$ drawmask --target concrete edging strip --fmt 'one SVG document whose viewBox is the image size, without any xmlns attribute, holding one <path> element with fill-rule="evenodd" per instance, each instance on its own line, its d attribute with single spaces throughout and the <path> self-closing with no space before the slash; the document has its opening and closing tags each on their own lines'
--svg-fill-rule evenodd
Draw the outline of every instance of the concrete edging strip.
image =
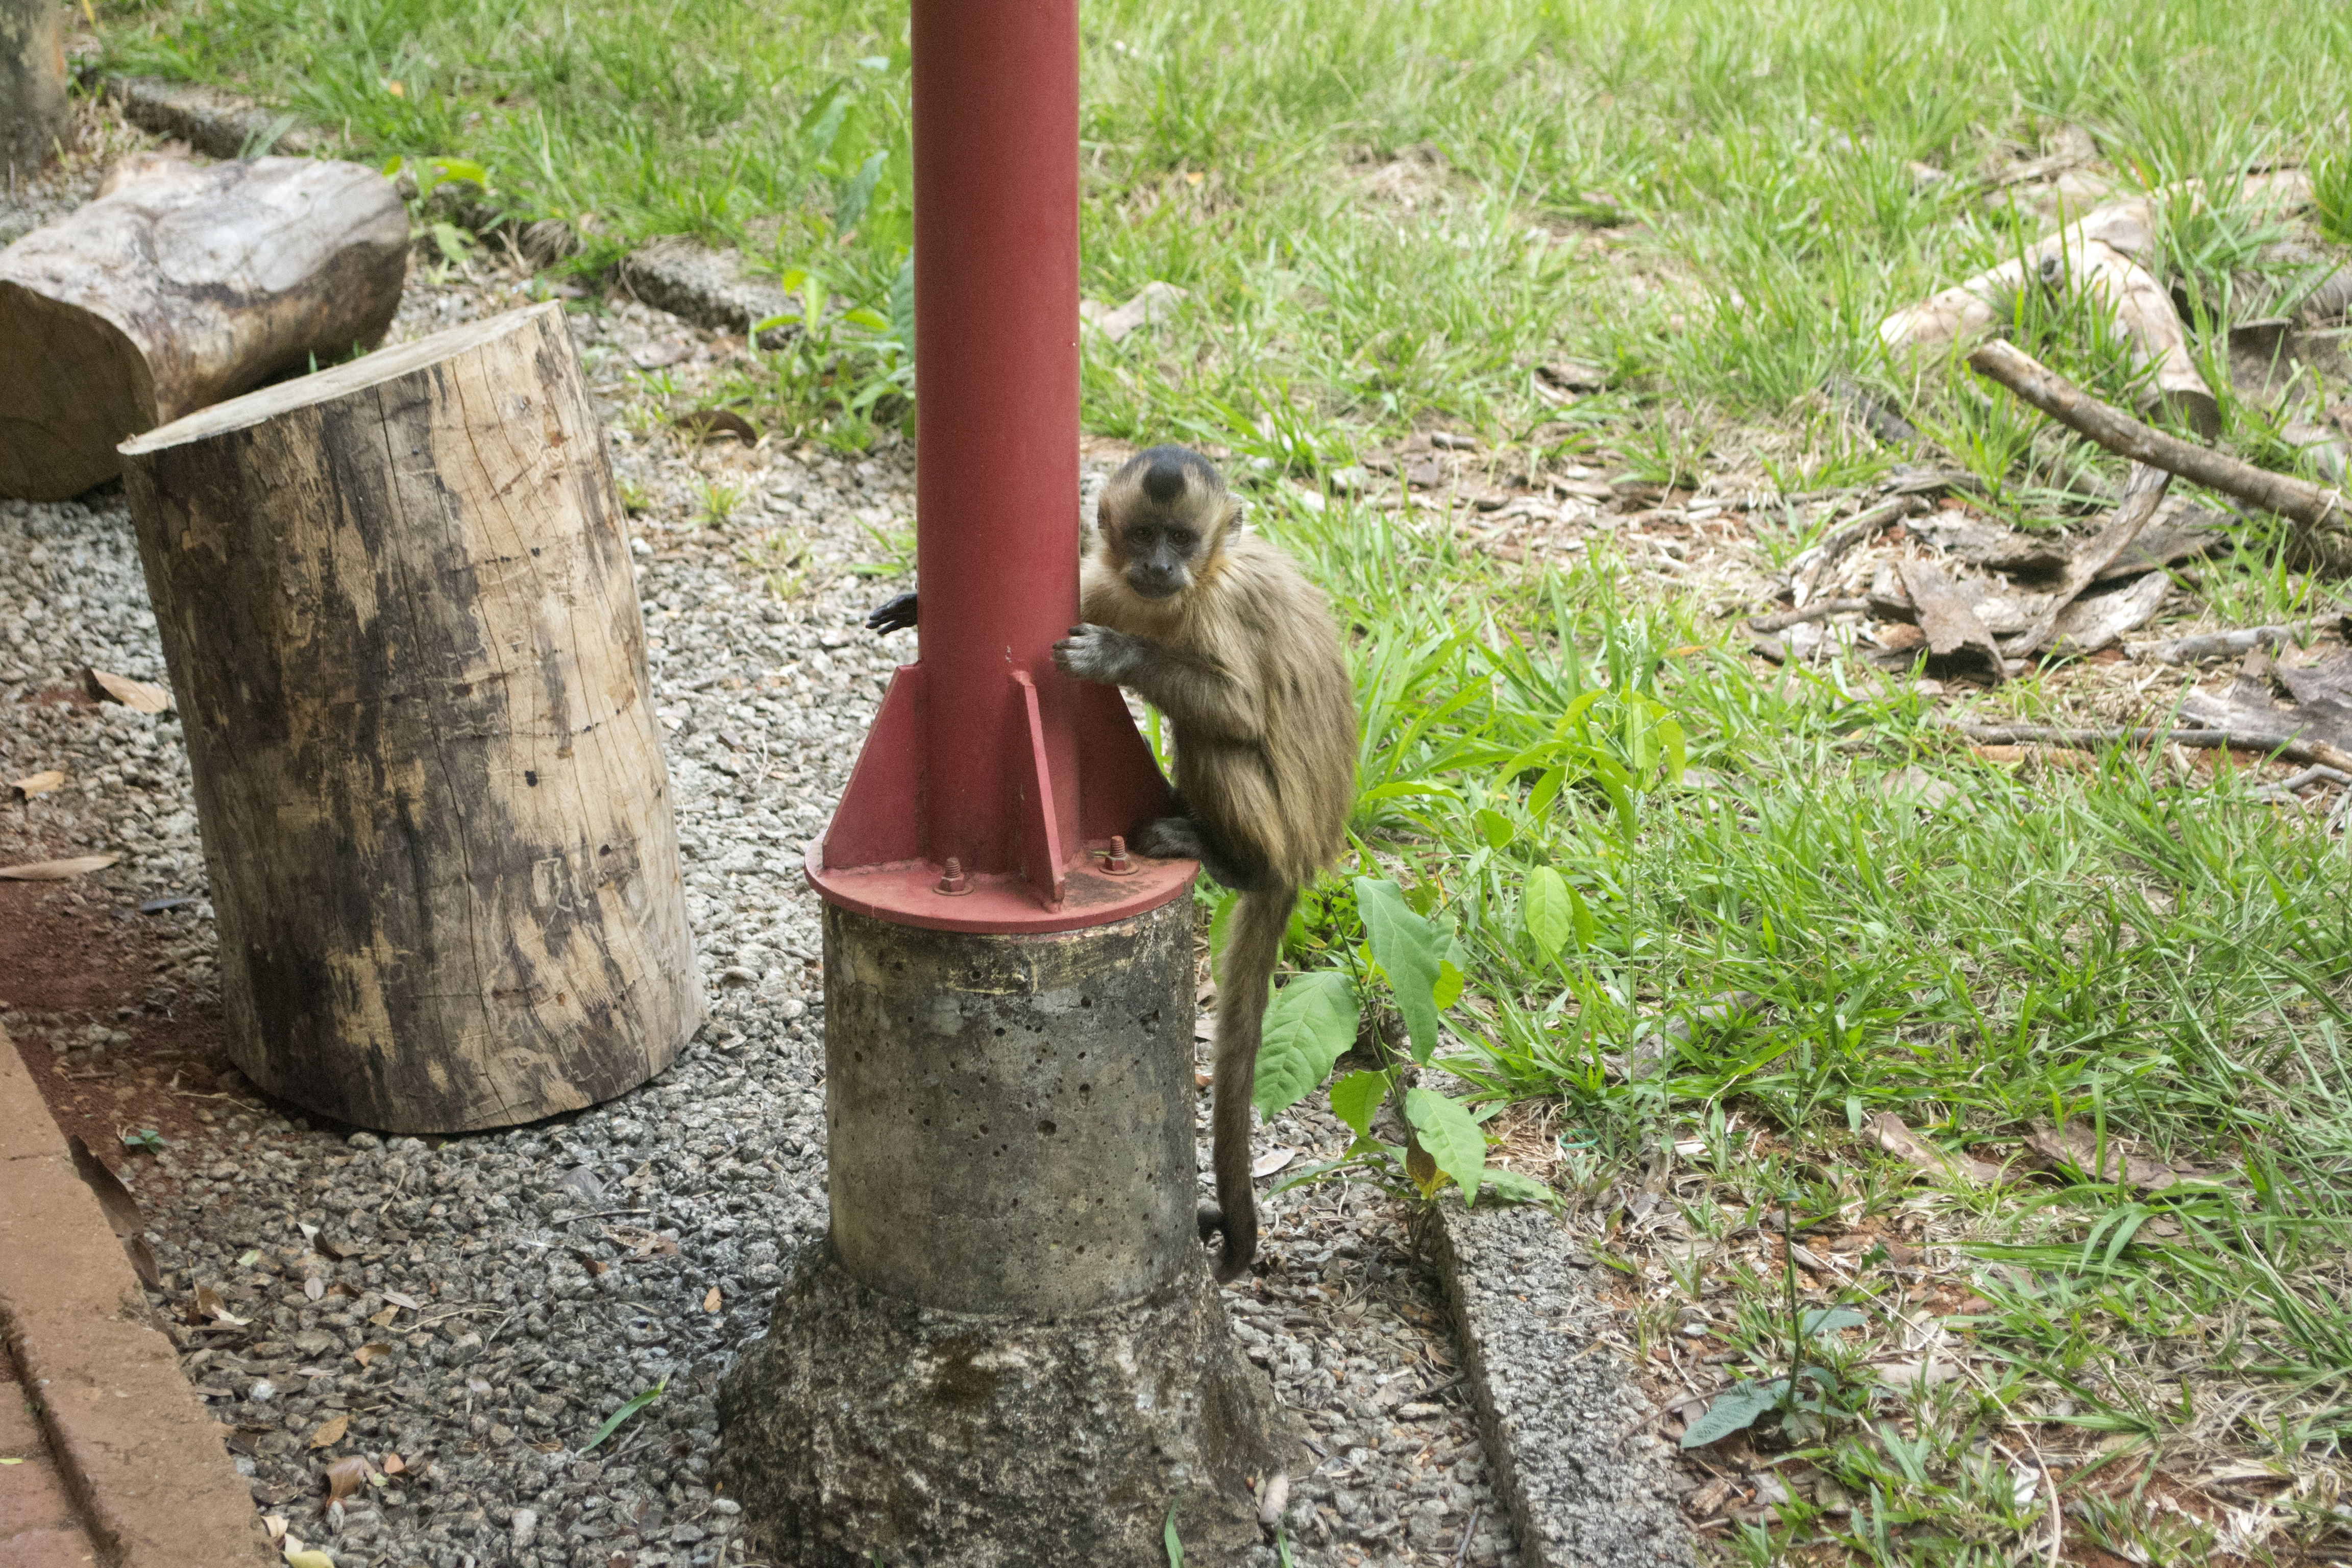
<svg viewBox="0 0 2352 1568">
<path fill-rule="evenodd" d="M 1489 1462 L 1527 1568 L 1644 1568 L 1696 1563 L 1695 1545 L 1677 1505 L 1664 1488 L 1664 1439 L 1655 1434 L 1655 1413 L 1610 1351 L 1592 1336 L 1603 1312 L 1570 1259 L 1575 1248 L 1556 1218 L 1539 1208 L 1495 1205 L 1469 1211 L 1451 1195 L 1435 1209 L 1441 1268 Z"/>
<path fill-rule="evenodd" d="M 63 1478 L 106 1562 L 120 1568 L 258 1568 L 276 1562 L 246 1484 L 235 1470 L 221 1432 L 185 1380 L 170 1340 L 150 1323 L 147 1299 L 94 1194 L 77 1173 L 61 1134 L 4 1029 L 0 1031 L 0 1324 Z"/>
</svg>

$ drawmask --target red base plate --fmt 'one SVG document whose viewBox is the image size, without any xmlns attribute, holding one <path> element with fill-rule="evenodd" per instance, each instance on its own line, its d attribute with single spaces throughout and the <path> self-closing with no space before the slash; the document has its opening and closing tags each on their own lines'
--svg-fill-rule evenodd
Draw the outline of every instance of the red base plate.
<svg viewBox="0 0 2352 1568">
<path fill-rule="evenodd" d="M 1098 926 L 1153 910 L 1190 891 L 1199 869 L 1192 860 L 1157 860 L 1129 851 L 1132 871 L 1114 876 L 1098 869 L 1108 845 L 1092 845 L 1089 868 L 1072 868 L 1065 875 L 1062 903 L 1051 910 L 1040 905 L 1032 886 L 1017 874 L 967 876 L 968 891 L 949 896 L 937 890 L 943 871 L 936 862 L 907 861 L 852 868 L 825 868 L 822 837 L 808 846 L 804 861 L 808 883 L 824 900 L 842 908 L 889 922 L 932 930 L 1006 934 L 1045 934 Z"/>
</svg>

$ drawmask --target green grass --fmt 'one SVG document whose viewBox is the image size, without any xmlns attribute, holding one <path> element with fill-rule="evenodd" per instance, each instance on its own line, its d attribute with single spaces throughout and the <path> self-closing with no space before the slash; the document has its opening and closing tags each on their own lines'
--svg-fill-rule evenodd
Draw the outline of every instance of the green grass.
<svg viewBox="0 0 2352 1568">
<path fill-rule="evenodd" d="M 1692 447 L 1725 421 L 1785 420 L 1835 371 L 1907 391 L 1907 368 L 1883 363 L 1872 331 L 1882 315 L 2033 238 L 2040 220 L 1983 205 L 1972 176 L 2060 121 L 2089 126 L 2127 181 L 2219 173 L 2338 140 L 2352 34 L 2329 7 L 2202 3 L 1868 4 L 1490 0 L 1454 5 L 1327 0 L 1122 1 L 1084 9 L 1085 288 L 1111 300 L 1163 279 L 1192 293 L 1177 322 L 1087 353 L 1087 422 L 1108 434 L 1190 437 L 1298 472 L 1336 466 L 1366 442 L 1439 421 L 1535 449 Z M 803 269 L 883 316 L 908 238 L 904 7 L 866 0 L 578 6 L 549 0 L 181 0 L 107 7 L 103 40 L 113 66 L 225 79 L 330 126 L 367 156 L 465 156 L 488 167 L 495 205 L 582 226 L 593 268 L 646 235 L 680 231 L 740 244 L 775 270 Z M 1619 390 L 1561 418 L 1528 384 L 1534 364 L 1565 353 L 1611 368 Z M 2179 247 L 2199 298 L 2221 305 L 2251 258 L 2242 235 L 2203 233 Z M 1954 176 L 1922 184 L 1915 163 Z"/>
<path fill-rule="evenodd" d="M 1741 1378 L 1785 1377 L 1801 1343 L 1813 1406 L 1773 1426 L 1768 1451 L 1836 1481 L 1855 1507 L 1735 1530 L 1724 1550 L 1747 1559 L 1990 1564 L 2048 1539 L 2042 1500 L 2020 1496 L 2000 1454 L 2109 1438 L 2095 1476 L 2067 1478 L 2076 1534 L 2142 1561 L 2204 1561 L 2213 1532 L 2145 1491 L 2218 1452 L 2275 1462 L 2291 1479 L 2270 1551 L 2326 1536 L 2352 1408 L 2352 1289 L 2336 1261 L 2352 1239 L 2352 874 L 2342 838 L 2255 797 L 2239 775 L 2189 781 L 2137 752 L 2028 777 L 1973 758 L 1903 686 L 1849 665 L 1769 670 L 1725 645 L 1720 623 L 1609 552 L 1565 572 L 1504 572 L 1436 520 L 1415 531 L 1336 497 L 1318 514 L 1273 478 L 1318 479 L 1418 426 L 1472 429 L 1513 468 L 1572 458 L 1664 483 L 1716 475 L 1788 493 L 1864 483 L 1895 462 L 1821 392 L 1832 374 L 1877 388 L 1985 488 L 1988 509 L 2033 526 L 2116 479 L 2112 466 L 1943 360 L 1890 364 L 1875 347 L 1882 315 L 2018 251 L 2044 220 L 1986 200 L 1976 177 L 2063 123 L 2087 127 L 2126 184 L 2233 174 L 2312 151 L 2323 233 L 2352 237 L 2352 163 L 2342 151 L 2352 24 L 2337 7 L 2275 3 L 1885 4 L 1116 0 L 1084 10 L 1084 289 L 1114 302 L 1160 279 L 1190 291 L 1173 321 L 1084 353 L 1085 418 L 1098 433 L 1222 447 L 1350 623 L 1365 725 L 1358 864 L 1460 932 L 1468 994 L 1447 1012 L 1446 1060 L 1485 1107 L 1550 1108 L 1567 1196 L 1611 1215 L 1672 1145 L 1698 1148 L 1664 1191 L 1710 1262 L 1676 1261 L 1613 1229 L 1602 1261 L 1626 1271 L 1640 1349 L 1703 1305 Z M 856 446 L 906 405 L 907 70 L 902 7 L 858 0 L 585 6 L 525 0 L 178 0 L 101 7 L 110 63 L 227 81 L 332 128 L 367 156 L 476 160 L 503 211 L 575 225 L 589 272 L 656 232 L 723 240 L 840 306 L 727 393 L 760 420 Z M 1832 1217 L 1918 1236 L 1990 1305 L 1962 1334 L 1969 1377 L 1924 1393 L 1890 1390 L 1865 1362 L 1929 1313 L 1877 1272 L 1801 1303 L 1859 1311 L 1859 1327 L 1797 1330 L 1781 1274 L 1740 1252 L 1784 1208 L 1800 1229 Z M 2076 1121 L 2216 1177 L 2153 1198 L 2091 1178 L 1923 1192 L 1853 1131 L 1882 1110 L 1950 1149 L 2012 1150 L 2036 1121 Z M 2230 322 L 2269 311 L 2297 279 L 2263 257 L 2268 229 L 2229 206 L 2168 213 L 2164 254 L 2209 366 Z M 2282 566 L 2274 530 L 2254 520 L 2193 581 L 2208 609 L 2235 624 L 2313 613 L 2333 591 Z M 2013 327 L 2032 352 L 2114 400 L 2136 389 L 2098 313 L 2034 300 Z M 1300 927 L 1302 967 L 1352 963 L 1354 893 L 1335 879 Z M 1709 997 L 1757 995 L 1754 1016 L 1670 1047 L 1659 1073 L 1618 1070 Z M 2218 377 L 2227 444 L 2273 463 L 2292 405 L 2242 400 Z M 1522 910 L 1535 871 L 1557 872 L 1580 911 L 1556 952 Z M 1610 389 L 1561 405 L 1538 392 L 1536 366 L 1565 358 L 1603 369 Z M 1808 540 L 1750 511 L 1758 555 L 1782 563 Z M 801 562 L 782 545 L 744 566 L 797 585 Z M 2035 714 L 2062 694 L 2031 679 L 2001 700 Z M 1958 793 L 1927 806 L 1914 768 Z"/>
<path fill-rule="evenodd" d="M 1669 1143 L 1702 1146 L 1674 1191 L 1695 1234 L 1721 1237 L 1790 1208 L 1798 1229 L 1937 1215 L 1928 1230 L 1990 1302 L 1966 1347 L 1981 1384 L 1916 1397 L 1885 1390 L 1858 1363 L 1921 1317 L 1883 1277 L 1805 1303 L 1856 1310 L 1863 1324 L 1808 1349 L 1836 1373 L 1823 1415 L 1783 1430 L 1780 1455 L 1876 1501 L 1845 1520 L 1800 1510 L 1750 1543 L 1763 1559 L 1819 1536 L 1885 1563 L 1988 1562 L 2042 1525 L 2039 1501 L 1990 1507 L 1980 1444 L 2037 1416 L 2145 1444 L 2140 1465 L 2222 1450 L 2295 1466 L 2338 1452 L 2352 1426 L 2352 1289 L 2337 1263 L 2352 1236 L 2352 868 L 2341 837 L 2252 797 L 2241 775 L 2188 787 L 2137 753 L 2026 781 L 1930 723 L 1923 702 L 1841 665 L 1782 674 L 1722 647 L 1681 605 L 1629 599 L 1606 560 L 1561 574 L 1500 574 L 1446 538 L 1392 531 L 1381 516 L 1295 509 L 1272 524 L 1358 622 L 1380 628 L 1354 650 L 1367 721 L 1360 842 L 1365 869 L 1396 876 L 1463 936 L 1472 1001 L 1454 1008 L 1448 1066 L 1493 1100 L 1557 1096 L 1571 1138 L 1563 1179 L 1590 1205 Z M 1860 1149 L 1854 1131 L 1883 1110 L 1949 1149 L 2009 1153 L 2035 1125 L 2079 1121 L 2210 1178 L 2154 1197 L 2086 1178 L 1921 1198 L 1895 1162 Z M 1780 1278 L 1735 1267 L 1674 1274 L 1667 1302 L 1704 1300 L 1733 1279 L 1735 1365 L 1760 1382 L 1790 1372 Z M 1523 900 L 1538 867 L 1575 888 L 1591 921 L 1555 958 L 1530 930 Z M 1732 991 L 1759 997 L 1750 1020 L 1665 1043 L 1666 1026 Z M 1342 910 L 1298 954 L 1310 969 L 1356 937 Z M 1549 800 L 1531 755 L 1567 736 L 1565 785 Z M 1628 1077 L 1615 1065 L 1647 1041 L 1665 1047 L 1663 1071 Z M 2115 1539 L 2143 1545 L 2162 1521 L 2122 1509 Z M 2201 1387 L 2151 1394 L 2184 1355 Z M 1687 752 L 1678 782 L 1660 738 L 1671 723 Z M 1954 791 L 1928 806 L 1912 768 Z"/>
</svg>

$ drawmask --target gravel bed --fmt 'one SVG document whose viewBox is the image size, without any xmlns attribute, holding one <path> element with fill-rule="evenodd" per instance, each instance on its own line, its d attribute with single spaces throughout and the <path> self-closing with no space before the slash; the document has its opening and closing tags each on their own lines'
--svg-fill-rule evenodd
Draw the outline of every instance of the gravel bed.
<svg viewBox="0 0 2352 1568">
<path fill-rule="evenodd" d="M 317 1124 L 246 1088 L 193 1111 L 196 1133 L 121 1164 L 145 1208 L 165 1288 L 156 1298 L 262 1507 L 345 1564 L 708 1565 L 733 1561 L 734 1502 L 709 1489 L 717 1379 L 764 1323 L 790 1250 L 824 1228 L 818 908 L 799 874 L 803 845 L 825 821 L 907 634 L 876 640 L 857 623 L 892 583 L 849 570 L 878 553 L 869 531 L 911 525 L 912 458 L 903 447 L 850 458 L 793 443 L 686 445 L 663 419 L 724 374 L 743 347 L 624 299 L 572 315 L 613 436 L 617 473 L 635 516 L 650 659 L 673 776 L 696 939 L 712 1016 L 668 1073 L 602 1108 L 508 1131 L 425 1142 Z M 1300 1564 L 1516 1563 L 1454 1363 L 1436 1286 L 1412 1259 L 1403 1209 L 1376 1191 L 1319 1188 L 1271 1199 L 1261 1276 L 1228 1296 L 1240 1336 L 1326 1456 L 1315 1474 L 1292 1479 L 1289 1531 Z M 140 1008 L 219 1010 L 202 862 L 177 718 L 58 700 L 92 666 L 160 683 L 165 674 L 120 489 L 53 506 L 0 501 L 0 780 L 62 768 L 67 785 L 0 820 L 0 861 L 106 849 L 121 862 L 51 896 L 115 907 L 181 893 L 197 901 L 164 915 L 170 942 Z M 404 339 L 526 301 L 545 287 L 480 261 L 470 275 L 432 276 L 421 260 L 394 335 Z M 5 1015 L 18 1038 L 83 1075 L 131 1074 L 120 1016 Z M 1345 1142 L 1318 1100 L 1260 1132 L 1306 1160 Z M 326 1505 L 326 1467 L 358 1454 L 378 1471 L 353 1497 Z M 580 1450 L 622 1402 L 658 1385 L 665 1393 L 591 1454 Z"/>
</svg>

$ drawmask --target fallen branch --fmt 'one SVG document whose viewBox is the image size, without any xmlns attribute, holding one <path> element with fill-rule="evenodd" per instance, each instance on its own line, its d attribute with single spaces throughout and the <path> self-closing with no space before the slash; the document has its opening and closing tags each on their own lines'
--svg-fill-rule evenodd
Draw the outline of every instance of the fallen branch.
<svg viewBox="0 0 2352 1568">
<path fill-rule="evenodd" d="M 1904 495 L 1864 510 L 1806 552 L 1808 559 L 1801 558 L 1806 572 L 1806 594 L 1817 593 L 1824 580 L 1848 551 L 1890 523 L 1910 514 L 1921 505 L 1916 496 Z"/>
<path fill-rule="evenodd" d="M 2140 651 L 2145 658 L 2165 664 L 2188 665 L 2208 659 L 2243 654 L 2257 647 L 2276 647 L 2308 637 L 2313 628 L 2307 624 L 2265 626 L 2225 632 L 2193 635 L 2148 645 Z"/>
<path fill-rule="evenodd" d="M 2140 745 L 2174 743 L 2195 749 L 2228 749 L 2263 752 L 2285 760 L 2352 771 L 2352 753 L 2325 742 L 2302 740 L 2286 733 L 2238 729 L 2105 728 L 2059 727 L 2024 724 L 1990 725 L 1955 720 L 1948 726 L 1977 744 L 2043 744 L 2080 750 L 2094 750 L 2119 743 Z"/>
<path fill-rule="evenodd" d="M 2165 433 L 2090 395 L 2008 342 L 1997 340 L 1981 344 L 1968 356 L 1971 368 L 2011 391 L 2062 425 L 2110 451 L 2225 493 L 2299 523 L 2315 552 L 2332 560 L 2336 552 L 2322 543 L 2325 533 L 2344 531 L 2352 521 L 2352 506 L 2341 492 L 2263 468 Z M 2352 539 L 2347 539 L 2344 558 L 2352 562 Z"/>
<path fill-rule="evenodd" d="M 1828 618 L 1842 614 L 1867 612 L 1873 602 L 1865 597 L 1821 600 L 1801 608 L 1751 618 L 1748 624 L 1749 630 L 1762 635 L 1784 630 L 1803 623 Z"/>
</svg>

